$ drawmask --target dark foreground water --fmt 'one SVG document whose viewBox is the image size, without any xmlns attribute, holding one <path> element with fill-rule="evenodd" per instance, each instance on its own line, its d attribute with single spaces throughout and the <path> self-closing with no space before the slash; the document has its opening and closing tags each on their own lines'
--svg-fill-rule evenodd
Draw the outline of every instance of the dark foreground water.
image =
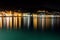
<svg viewBox="0 0 60 40">
<path fill-rule="evenodd" d="M 0 40 L 60 40 L 60 32 L 44 32 L 32 31 L 26 31 L 22 30 L 24 31 L 20 30 L 19 31 L 17 30 L 0 30 Z"/>
</svg>

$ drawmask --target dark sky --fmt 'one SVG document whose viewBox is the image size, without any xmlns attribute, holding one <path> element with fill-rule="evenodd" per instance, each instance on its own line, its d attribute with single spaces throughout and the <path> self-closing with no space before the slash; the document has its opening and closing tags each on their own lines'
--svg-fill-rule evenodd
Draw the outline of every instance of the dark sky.
<svg viewBox="0 0 60 40">
<path fill-rule="evenodd" d="M 21 0 L 11 1 L 6 0 L 8 1 L 4 0 L 6 1 L 0 1 L 0 8 L 7 9 L 27 9 L 31 10 L 34 9 L 32 10 L 41 9 L 46 9 L 44 8 L 55 9 L 60 10 L 60 2 L 58 1 L 48 1 L 50 0 L 46 1 L 41 1 L 35 0 L 31 1 L 33 0 L 24 0 L 26 1 Z"/>
</svg>

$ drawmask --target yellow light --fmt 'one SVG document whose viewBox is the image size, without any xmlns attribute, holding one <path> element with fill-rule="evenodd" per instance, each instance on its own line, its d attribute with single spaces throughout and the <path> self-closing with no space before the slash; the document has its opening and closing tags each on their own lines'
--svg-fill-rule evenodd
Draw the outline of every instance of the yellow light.
<svg viewBox="0 0 60 40">
<path fill-rule="evenodd" d="M 17 29 L 17 17 L 14 17 L 14 28 Z"/>
<path fill-rule="evenodd" d="M 9 27 L 9 19 L 10 21 L 9 17 L 6 17 L 7 26 L 7 30 Z"/>
<path fill-rule="evenodd" d="M 2 27 L 2 20 L 3 22 L 4 28 L 6 25 L 7 30 L 10 26 L 10 29 L 12 29 L 12 16 L 13 14 L 13 19 L 14 23 L 13 23 L 15 30 L 16 28 L 17 30 L 18 24 L 20 29 L 21 25 L 21 21 L 22 13 L 17 12 L 13 12 L 13 13 L 12 15 L 12 11 L 6 11 L 5 13 L 3 10 L 0 14 L 1 18 L 0 16 L 0 27 Z M 3 21 L 2 19 L 3 17 Z M 5 18 L 5 16 L 6 16 L 6 17 Z"/>
<path fill-rule="evenodd" d="M 33 21 L 34 29 L 37 29 L 37 14 L 33 14 Z"/>
<path fill-rule="evenodd" d="M 2 27 L 2 17 L 0 17 L 0 30 Z M 0 16 L 2 16 L 1 13 Z"/>
<path fill-rule="evenodd" d="M 2 17 L 0 17 L 0 30 L 2 27 Z"/>
<path fill-rule="evenodd" d="M 15 19 L 16 25 L 15 23 L 16 26 L 16 30 L 17 28 L 17 17 L 15 17 Z"/>
<path fill-rule="evenodd" d="M 12 16 L 12 15 L 11 11 L 7 11 L 6 14 L 6 16 Z"/>
<path fill-rule="evenodd" d="M 18 13 L 16 12 L 15 11 L 13 16 L 14 18 L 14 28 L 17 29 L 17 19 Z"/>
<path fill-rule="evenodd" d="M 19 28 L 21 28 L 21 23 L 22 13 L 18 13 L 18 20 Z"/>
<path fill-rule="evenodd" d="M 16 12 L 14 12 L 14 16 L 17 16 L 18 13 Z"/>
<path fill-rule="evenodd" d="M 10 29 L 12 29 L 12 17 L 10 17 Z"/>
</svg>

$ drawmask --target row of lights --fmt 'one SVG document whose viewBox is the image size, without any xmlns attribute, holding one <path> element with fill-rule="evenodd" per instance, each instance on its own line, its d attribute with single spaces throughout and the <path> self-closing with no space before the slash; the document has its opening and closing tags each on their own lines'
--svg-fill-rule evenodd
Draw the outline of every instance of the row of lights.
<svg viewBox="0 0 60 40">
<path fill-rule="evenodd" d="M 45 15 L 45 14 L 44 15 L 41 15 L 41 14 L 35 14 L 34 13 L 31 15 L 29 13 L 19 13 L 19 12 L 12 12 L 12 11 L 2 12 L 0 13 L 0 28 L 2 28 L 2 25 L 6 25 L 7 29 L 9 28 L 9 25 L 12 30 L 12 23 L 15 23 L 13 24 L 15 29 L 16 28 L 17 29 L 17 27 L 19 25 L 19 28 L 21 28 L 22 17 L 23 17 L 23 24 L 24 24 L 24 26 L 28 26 L 28 29 L 30 24 L 30 18 L 32 16 L 33 17 L 33 25 L 34 25 L 34 29 L 36 29 L 38 24 L 37 23 L 41 22 L 39 25 L 42 25 L 42 29 L 44 29 L 44 25 L 45 25 L 45 18 L 46 18 L 46 27 L 48 27 L 50 23 L 53 25 L 54 23 L 53 23 L 54 20 L 53 19 L 54 17 L 60 17 L 60 15 Z M 3 20 L 3 23 L 2 23 L 2 20 Z M 52 20 L 50 18 L 52 18 Z M 39 22 L 37 22 L 39 20 Z M 27 24 L 26 24 L 27 21 Z M 39 18 L 37 19 L 37 18 Z M 41 19 L 41 18 L 43 18 Z M 41 20 L 43 20 L 41 21 Z M 13 21 L 15 21 L 13 22 Z M 43 13 L 42 13 L 43 14 Z M 5 15 L 5 16 L 4 15 Z M 4 16 L 4 17 L 3 17 Z M 5 16 L 6 16 L 6 17 Z M 13 19 L 14 19 L 14 20 Z M 13 20 L 13 21 L 12 20 Z M 51 22 L 52 21 L 52 22 Z"/>
<path fill-rule="evenodd" d="M 50 16 L 48 11 L 47 13 L 48 13 L 47 15 L 45 11 L 37 11 L 37 13 L 31 13 L 33 14 L 29 13 L 25 12 L 27 13 L 18 12 L 8 11 L 6 12 L 2 11 L 1 13 L 0 11 L 0 16 L 35 16 L 40 17 L 40 15 L 44 16 L 44 17 L 48 16 L 49 17 L 53 17 L 53 13 L 49 13 L 51 14 Z M 54 15 L 54 17 L 60 17 L 60 15 Z"/>
</svg>

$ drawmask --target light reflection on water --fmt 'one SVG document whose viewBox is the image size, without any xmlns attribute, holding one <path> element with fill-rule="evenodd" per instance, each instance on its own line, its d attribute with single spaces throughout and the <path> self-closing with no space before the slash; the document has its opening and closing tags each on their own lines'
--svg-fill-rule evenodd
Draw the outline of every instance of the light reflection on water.
<svg viewBox="0 0 60 40">
<path fill-rule="evenodd" d="M 59 27 L 60 25 L 59 25 L 60 21 L 59 21 L 60 19 L 59 19 L 60 17 L 50 17 L 47 14 L 46 17 L 44 17 L 42 16 L 42 17 L 37 17 L 37 15 L 34 16 L 34 14 L 33 14 L 32 18 L 33 17 L 33 20 L 32 20 L 33 22 L 31 22 L 31 17 L 30 16 L 26 16 L 27 17 L 23 16 L 23 18 L 20 16 L 13 17 L 13 19 L 12 19 L 12 16 L 11 17 L 3 17 L 2 16 L 0 17 L 0 27 L 2 29 L 2 28 L 6 28 L 6 29 L 12 29 L 13 27 L 14 29 L 18 29 L 18 28 L 21 29 L 22 26 L 21 23 L 22 23 L 22 19 L 23 19 L 23 26 L 25 26 L 25 27 L 23 27 L 24 29 L 25 27 L 29 28 L 30 27 L 31 27 L 30 22 L 33 23 L 33 29 L 41 28 L 43 30 L 44 28 L 49 29 L 49 28 L 54 29 L 55 28 L 59 29 L 60 27 Z M 56 27 L 55 27 L 56 24 Z M 12 23 L 14 23 L 12 24 Z M 12 26 L 12 25 L 14 25 Z M 40 16 L 41 16 L 41 15 Z M 12 20 L 13 20 L 13 21 Z M 58 26 L 58 27 L 57 27 Z"/>
</svg>

